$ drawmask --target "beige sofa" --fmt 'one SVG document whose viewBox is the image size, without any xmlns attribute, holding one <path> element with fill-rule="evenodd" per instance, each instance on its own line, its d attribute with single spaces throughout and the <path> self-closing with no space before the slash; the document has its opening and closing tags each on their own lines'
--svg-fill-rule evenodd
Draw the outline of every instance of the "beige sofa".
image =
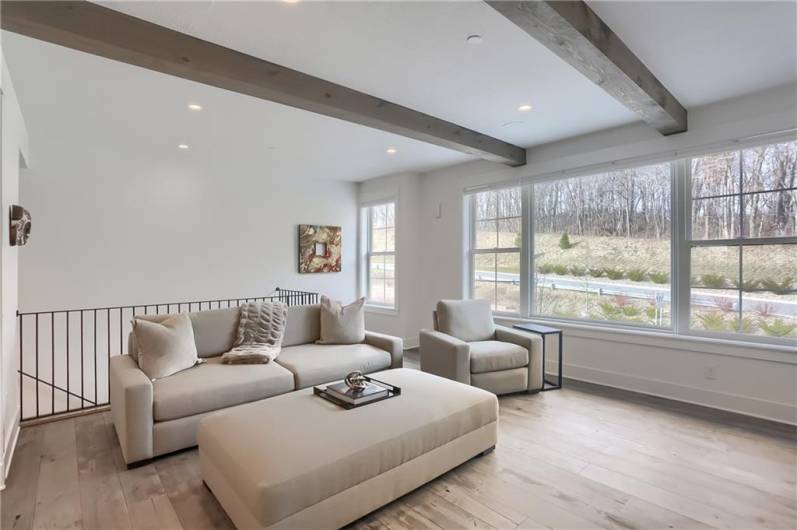
<svg viewBox="0 0 797 530">
<path fill-rule="evenodd" d="M 111 412 L 125 461 L 129 464 L 197 445 L 196 434 L 199 421 L 216 411 L 342 378 L 350 371 L 359 370 L 368 373 L 402 366 L 403 345 L 401 339 L 367 331 L 364 343 L 349 345 L 315 345 L 320 335 L 320 309 L 318 305 L 289 307 L 282 352 L 275 362 L 262 365 L 222 365 L 219 356 L 231 348 L 238 323 L 239 308 L 231 308 L 190 313 L 198 354 L 208 361 L 204 364 L 153 382 L 140 370 L 135 359 L 137 348 L 133 334 L 129 337 L 128 350 L 134 354 L 110 358 Z M 140 316 L 155 321 L 165 319 L 167 315 Z"/>
<path fill-rule="evenodd" d="M 439 302 L 433 316 L 434 330 L 421 330 L 420 335 L 420 364 L 423 371 L 481 388 L 497 395 L 518 392 L 537 392 L 543 387 L 542 340 L 539 336 L 495 324 L 489 302 L 485 300 L 444 300 Z"/>
</svg>

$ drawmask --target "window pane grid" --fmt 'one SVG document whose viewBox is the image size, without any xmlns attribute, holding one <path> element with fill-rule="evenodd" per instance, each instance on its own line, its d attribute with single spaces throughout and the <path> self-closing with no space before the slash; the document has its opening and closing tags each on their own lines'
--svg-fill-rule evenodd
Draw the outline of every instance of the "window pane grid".
<svg viewBox="0 0 797 530">
<path fill-rule="evenodd" d="M 367 272 L 366 277 L 366 296 L 369 302 L 373 304 L 394 307 L 395 301 L 395 203 L 386 203 L 369 207 L 368 214 L 366 261 Z"/>
<path fill-rule="evenodd" d="M 692 233 L 688 244 L 691 249 L 690 312 L 690 329 L 707 333 L 756 335 L 781 339 L 797 336 L 797 236 L 797 195 L 792 167 L 797 163 L 797 142 L 787 142 L 722 154 L 726 162 L 732 158 L 739 163 L 738 172 L 728 171 L 724 177 L 733 173 L 737 186 L 737 193 L 717 194 L 712 198 L 733 202 L 733 211 L 713 209 L 711 215 L 705 211 L 708 197 L 696 196 L 692 199 Z M 692 174 L 692 191 L 699 185 L 701 175 Z M 703 157 L 692 160 L 693 169 L 712 157 Z"/>
</svg>

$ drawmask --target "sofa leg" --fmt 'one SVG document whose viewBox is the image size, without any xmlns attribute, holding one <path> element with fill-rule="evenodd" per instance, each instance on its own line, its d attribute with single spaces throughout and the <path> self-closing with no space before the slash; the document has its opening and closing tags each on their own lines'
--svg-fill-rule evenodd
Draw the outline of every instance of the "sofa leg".
<svg viewBox="0 0 797 530">
<path fill-rule="evenodd" d="M 485 456 L 491 453 L 495 450 L 495 446 L 491 446 L 491 447 L 481 452 L 478 456 Z"/>
</svg>

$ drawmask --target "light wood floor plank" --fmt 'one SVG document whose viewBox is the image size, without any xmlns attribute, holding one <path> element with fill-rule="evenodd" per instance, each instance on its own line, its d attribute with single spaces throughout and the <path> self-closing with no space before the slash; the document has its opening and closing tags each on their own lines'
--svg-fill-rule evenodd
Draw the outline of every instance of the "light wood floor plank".
<svg viewBox="0 0 797 530">
<path fill-rule="evenodd" d="M 126 504 L 114 458 L 114 439 L 110 438 L 105 419 L 103 414 L 92 414 L 75 419 L 77 445 L 78 467 L 84 530 L 132 530 Z"/>
<path fill-rule="evenodd" d="M 182 452 L 157 460 L 154 465 L 166 492 L 181 524 L 186 530 L 208 530 L 212 529 L 231 530 L 235 528 L 219 503 L 202 481 L 199 470 L 198 454 L 196 450 Z"/>
<path fill-rule="evenodd" d="M 80 497 L 75 429 L 74 419 L 68 419 L 43 426 L 42 445 L 42 454 L 36 498 L 36 505 L 33 526 L 33 530 L 58 529 L 82 529 L 83 519 Z"/>
<path fill-rule="evenodd" d="M 41 427 L 32 427 L 21 430 L 13 458 L 14 473 L 10 474 L 7 480 L 6 489 L 0 495 L 0 514 L 2 518 L 2 529 L 17 530 L 28 530 L 32 528 L 36 502 L 36 495 L 38 484 L 42 454 L 42 437 L 43 431 Z"/>
</svg>

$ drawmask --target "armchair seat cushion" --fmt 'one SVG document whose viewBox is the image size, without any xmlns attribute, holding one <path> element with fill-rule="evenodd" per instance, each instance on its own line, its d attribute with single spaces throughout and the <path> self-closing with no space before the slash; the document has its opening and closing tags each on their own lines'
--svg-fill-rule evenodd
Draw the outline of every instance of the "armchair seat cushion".
<svg viewBox="0 0 797 530">
<path fill-rule="evenodd" d="M 475 374 L 493 372 L 525 367 L 529 364 L 529 353 L 527 349 L 523 347 L 512 343 L 497 341 L 479 341 L 469 343 L 470 349 L 470 365 L 471 373 Z"/>
<path fill-rule="evenodd" d="M 294 378 L 291 372 L 274 362 L 255 365 L 235 365 L 221 364 L 221 356 L 208 359 L 206 363 L 153 382 L 153 420 L 158 421 L 166 421 L 217 410 L 262 399 L 294 390 Z"/>
<path fill-rule="evenodd" d="M 388 369 L 391 365 L 391 354 L 384 350 L 368 344 L 340 345 L 305 344 L 284 348 L 275 361 L 295 375 L 295 388 L 299 389 L 343 379 L 349 372 L 357 370 L 367 373 Z"/>
</svg>

